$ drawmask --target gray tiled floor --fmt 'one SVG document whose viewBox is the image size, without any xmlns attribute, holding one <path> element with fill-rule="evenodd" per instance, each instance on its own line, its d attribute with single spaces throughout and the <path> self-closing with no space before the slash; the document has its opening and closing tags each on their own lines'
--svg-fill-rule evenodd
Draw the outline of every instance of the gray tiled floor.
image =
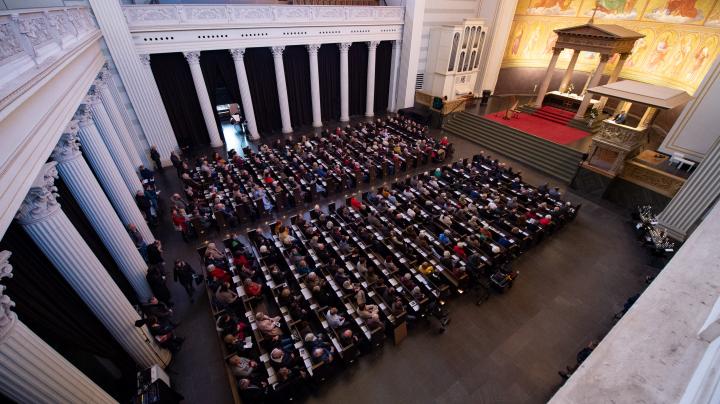
<svg viewBox="0 0 720 404">
<path fill-rule="evenodd" d="M 388 343 L 383 350 L 360 359 L 353 366 L 320 387 L 319 392 L 307 401 L 313 403 L 360 403 L 373 402 L 414 403 L 537 403 L 546 401 L 561 384 L 556 371 L 575 360 L 575 353 L 590 340 L 602 337 L 613 325 L 612 316 L 621 309 L 626 298 L 642 290 L 645 276 L 655 273 L 645 265 L 647 257 L 634 239 L 625 212 L 593 203 L 570 193 L 567 198 L 584 204 L 576 221 L 518 259 L 513 266 L 522 273 L 513 288 L 504 295 L 494 295 L 481 306 L 476 306 L 472 297 L 466 295 L 448 302 L 453 320 L 445 334 L 438 335 L 422 324 L 409 332 L 409 336 L 399 347 Z M 177 355 L 171 367 L 174 386 L 192 403 L 231 403 L 231 396 L 204 290 L 197 290 L 195 304 L 189 305 L 181 288 L 173 283 L 177 315 L 182 321 L 178 332 L 187 338 L 182 351 Z M 184 258 L 197 268 L 198 261 L 193 244 L 184 244 L 167 222 L 158 229 L 159 237 L 165 242 L 168 267 L 175 258 Z M 180 189 L 174 171 L 166 169 L 160 180 L 165 198 Z M 461 139 L 450 139 L 456 144 L 456 158 L 471 156 L 481 148 Z M 547 180 L 544 176 L 518 164 L 512 165 L 523 170 L 525 181 L 536 185 Z"/>
</svg>

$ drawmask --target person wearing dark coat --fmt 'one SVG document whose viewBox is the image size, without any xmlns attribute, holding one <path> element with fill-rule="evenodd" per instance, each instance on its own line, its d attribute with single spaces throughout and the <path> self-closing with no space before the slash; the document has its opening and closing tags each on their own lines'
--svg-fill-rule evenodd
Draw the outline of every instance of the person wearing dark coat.
<svg viewBox="0 0 720 404">
<path fill-rule="evenodd" d="M 157 170 L 161 171 L 162 169 L 162 165 L 160 155 L 155 145 L 153 145 L 150 150 L 150 156 L 154 163 Z"/>
<path fill-rule="evenodd" d="M 155 242 L 151 244 L 147 247 L 147 258 L 148 264 L 153 265 L 164 264 L 163 252 L 160 240 L 155 240 Z"/>
<path fill-rule="evenodd" d="M 151 289 L 155 297 L 160 301 L 164 303 L 168 306 L 173 306 L 171 299 L 171 294 L 165 282 L 165 277 L 162 272 L 157 266 L 151 265 L 148 269 L 147 273 L 146 278 Z"/>
<path fill-rule="evenodd" d="M 186 291 L 191 302 L 194 302 L 194 294 L 195 290 L 193 282 L 195 273 L 193 269 L 189 264 L 182 260 L 176 260 L 173 272 L 173 277 L 175 282 L 180 282 L 180 283 Z"/>
</svg>

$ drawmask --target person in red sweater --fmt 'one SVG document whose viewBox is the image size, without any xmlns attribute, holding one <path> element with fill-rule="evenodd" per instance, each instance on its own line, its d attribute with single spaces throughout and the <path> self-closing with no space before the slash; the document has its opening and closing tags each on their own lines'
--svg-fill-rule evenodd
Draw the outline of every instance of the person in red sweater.
<svg viewBox="0 0 720 404">
<path fill-rule="evenodd" d="M 350 205 L 356 210 L 361 210 L 363 206 L 361 202 L 359 201 L 354 197 L 352 197 L 350 201 Z"/>
<path fill-rule="evenodd" d="M 544 226 L 546 226 L 550 225 L 552 221 L 552 217 L 550 215 L 546 215 L 539 220 L 539 223 Z"/>
<path fill-rule="evenodd" d="M 467 255 L 464 249 L 465 245 L 464 241 L 459 243 L 452 248 L 456 255 L 458 255 L 461 259 L 465 260 L 467 259 Z"/>
<path fill-rule="evenodd" d="M 247 278 L 249 279 L 245 279 L 244 283 L 243 283 L 246 294 L 252 297 L 259 296 L 261 295 L 262 291 L 262 285 L 259 284 L 253 281 L 251 280 L 253 279 Z"/>
</svg>

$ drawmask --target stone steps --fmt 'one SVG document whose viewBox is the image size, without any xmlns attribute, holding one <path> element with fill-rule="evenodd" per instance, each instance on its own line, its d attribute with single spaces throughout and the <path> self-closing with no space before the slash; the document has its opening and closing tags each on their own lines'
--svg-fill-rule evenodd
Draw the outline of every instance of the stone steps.
<svg viewBox="0 0 720 404">
<path fill-rule="evenodd" d="M 576 173 L 579 164 L 582 159 L 582 153 L 567 147 L 550 142 L 546 140 L 467 112 L 461 112 L 453 115 L 442 130 L 469 140 L 544 172 L 569 184 Z"/>
</svg>

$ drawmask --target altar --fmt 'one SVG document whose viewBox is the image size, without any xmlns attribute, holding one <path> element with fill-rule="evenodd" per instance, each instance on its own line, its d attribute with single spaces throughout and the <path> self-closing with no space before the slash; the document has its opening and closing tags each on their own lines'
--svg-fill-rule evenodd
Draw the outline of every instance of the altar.
<svg viewBox="0 0 720 404">
<path fill-rule="evenodd" d="M 558 90 L 554 90 L 547 93 L 542 104 L 573 112 L 577 111 L 583 101 L 584 97 L 578 94 L 566 92 L 562 92 Z M 595 107 L 600 101 L 592 99 L 590 102 L 591 109 Z"/>
</svg>

